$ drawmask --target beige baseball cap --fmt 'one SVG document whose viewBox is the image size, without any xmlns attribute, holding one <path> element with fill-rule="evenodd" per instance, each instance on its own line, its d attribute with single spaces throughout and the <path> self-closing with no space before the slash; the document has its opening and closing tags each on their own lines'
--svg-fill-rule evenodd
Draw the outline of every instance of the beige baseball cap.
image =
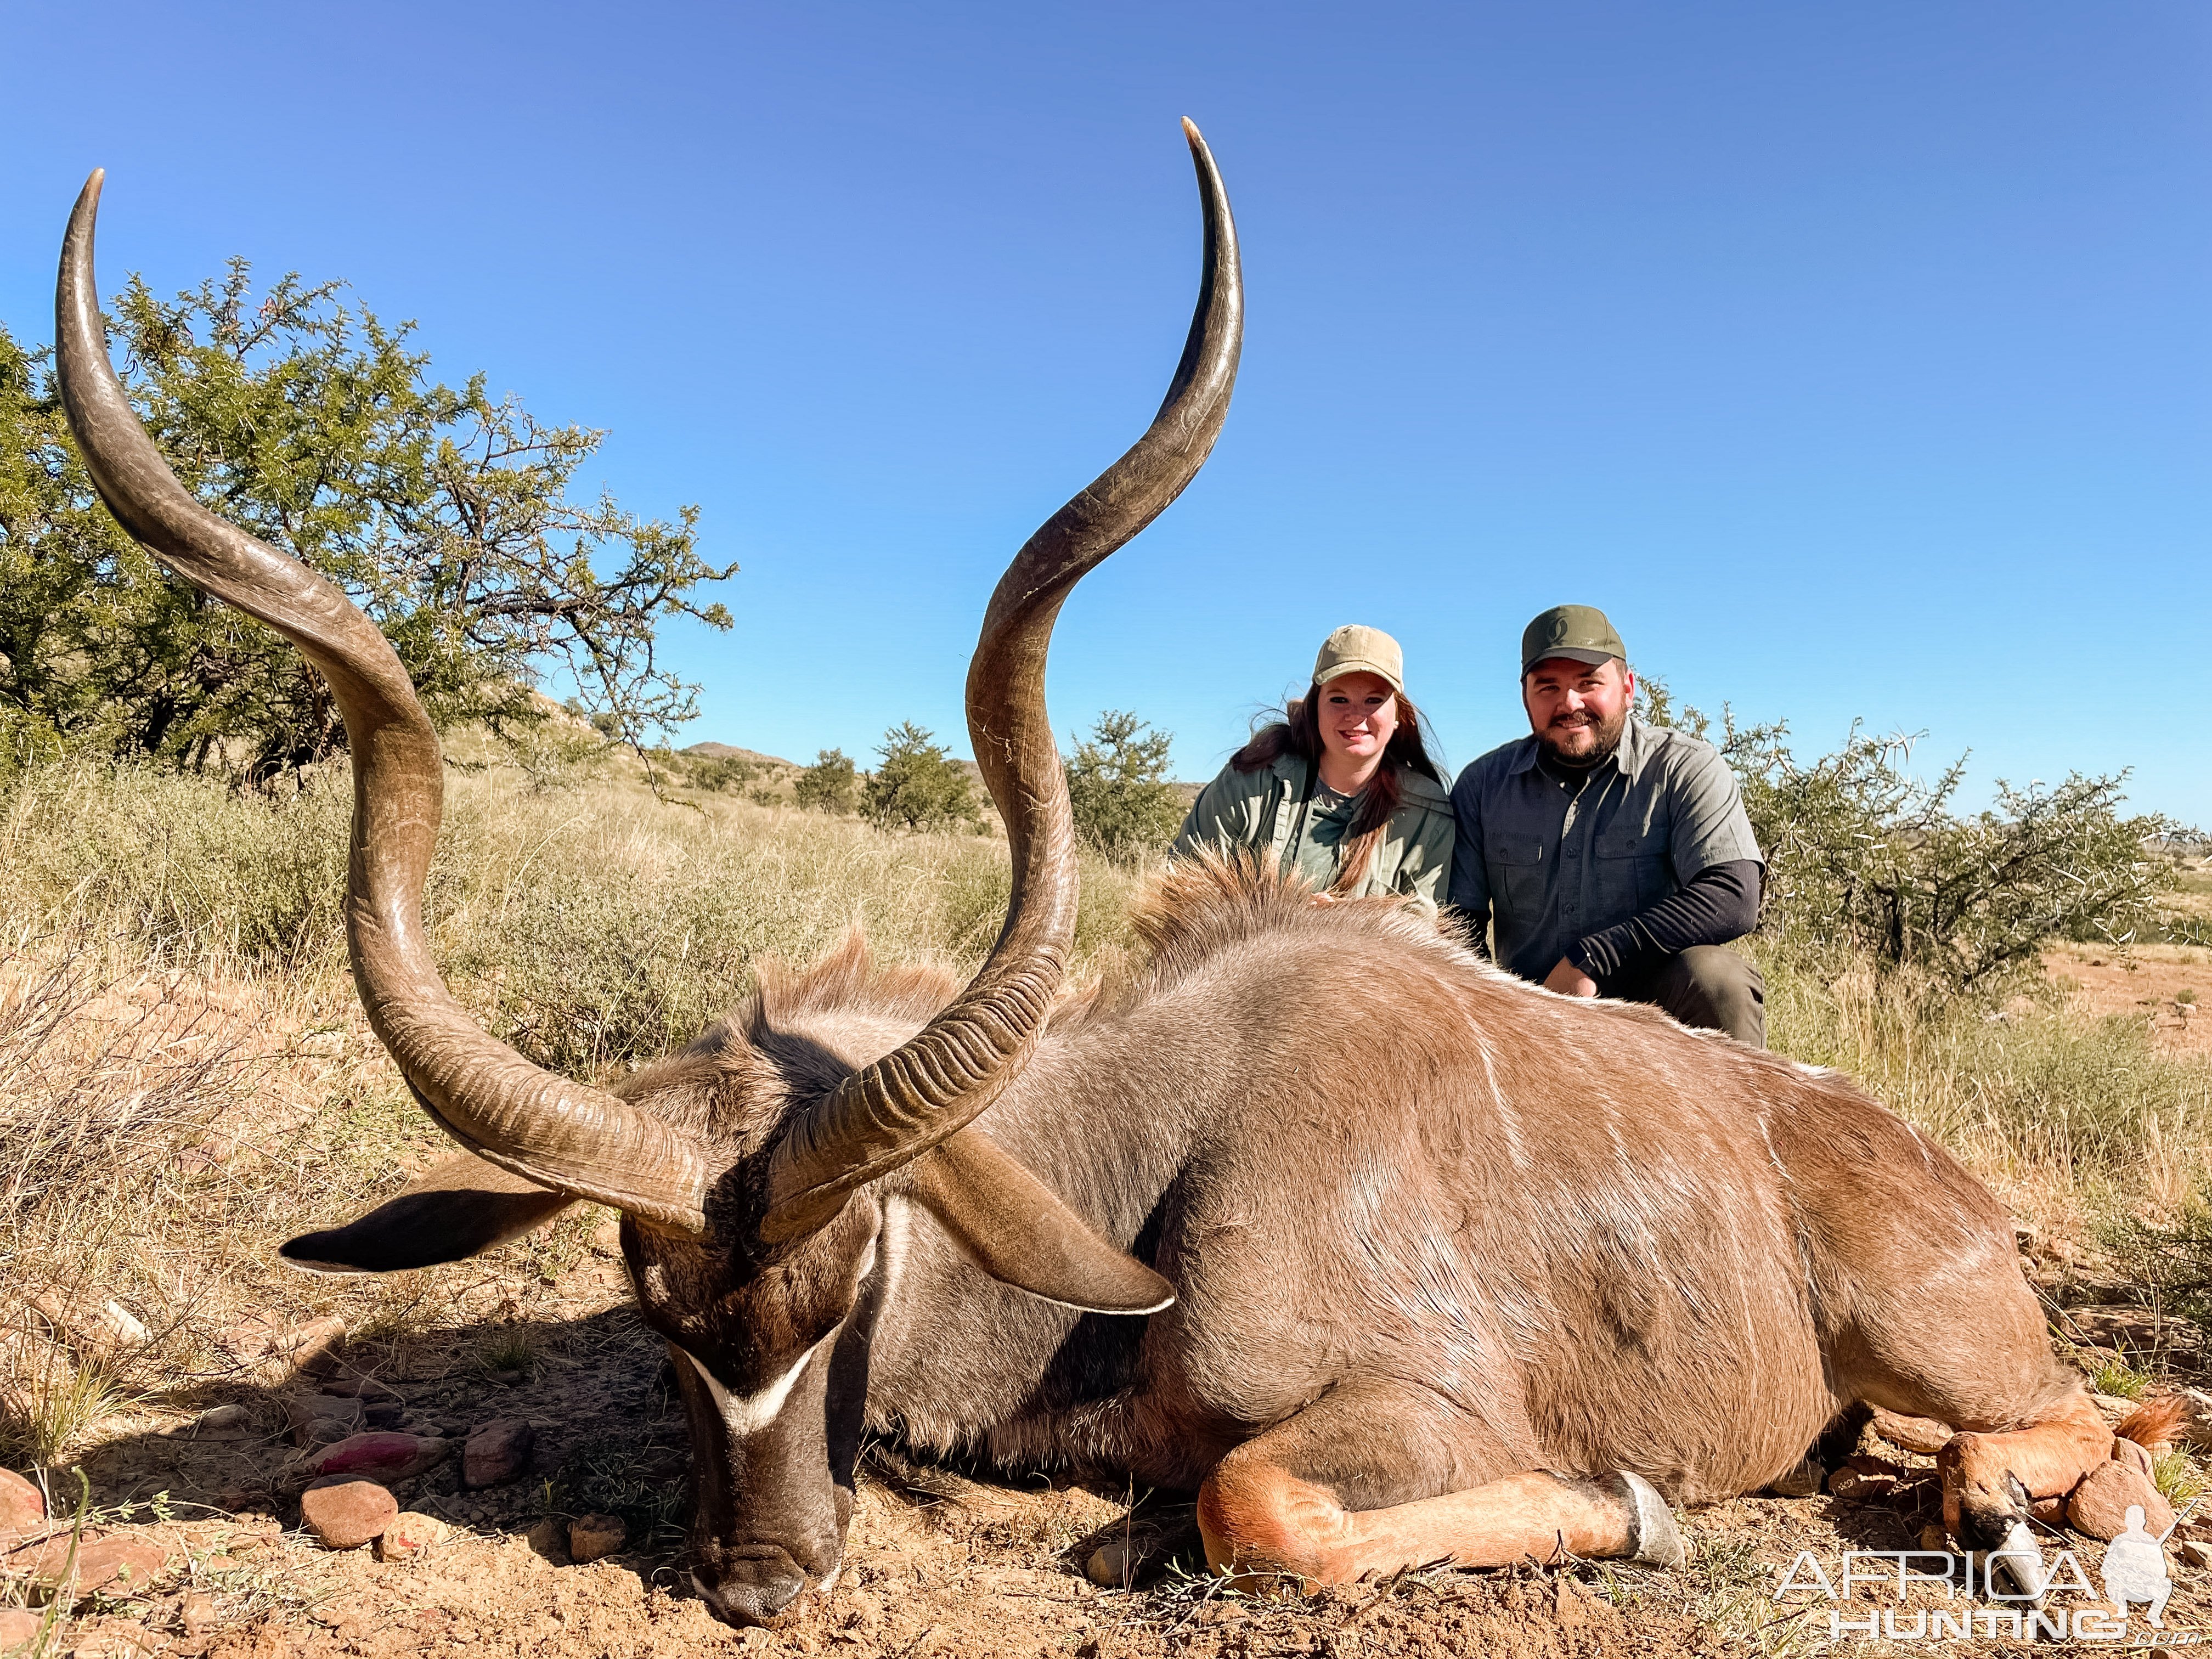
<svg viewBox="0 0 2212 1659">
<path fill-rule="evenodd" d="M 1347 624 L 1332 632 L 1318 653 L 1312 679 L 1317 686 L 1351 673 L 1364 672 L 1381 677 L 1398 695 L 1404 696 L 1402 650 L 1396 641 L 1382 630 L 1364 625 Z"/>
</svg>

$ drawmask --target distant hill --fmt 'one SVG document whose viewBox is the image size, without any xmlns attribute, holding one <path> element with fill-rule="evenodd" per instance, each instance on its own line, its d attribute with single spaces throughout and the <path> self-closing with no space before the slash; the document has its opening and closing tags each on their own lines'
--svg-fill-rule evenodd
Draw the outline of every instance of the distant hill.
<svg viewBox="0 0 2212 1659">
<path fill-rule="evenodd" d="M 702 742 L 690 746 L 679 751 L 684 755 L 719 760 L 740 760 L 759 765 L 797 769 L 799 763 L 751 750 L 714 742 Z"/>
</svg>

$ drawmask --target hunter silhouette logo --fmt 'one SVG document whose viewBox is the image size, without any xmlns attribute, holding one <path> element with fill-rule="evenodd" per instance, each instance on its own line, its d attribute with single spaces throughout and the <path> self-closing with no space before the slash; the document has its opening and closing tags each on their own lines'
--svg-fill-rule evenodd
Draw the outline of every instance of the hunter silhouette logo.
<svg viewBox="0 0 2212 1659">
<path fill-rule="evenodd" d="M 2163 1547 L 2188 1510 L 2161 1534 L 2149 1533 L 2142 1507 L 2128 1508 L 2125 1528 L 2106 1547 L 2099 1565 L 2101 1591 L 2072 1549 L 2059 1549 L 2032 1591 L 2022 1589 L 2018 1562 L 2011 1557 L 1937 1551 L 1847 1551 L 1833 1576 L 1808 1551 L 1799 1553 L 1776 1588 L 1772 1599 L 1778 1604 L 1795 1595 L 1816 1594 L 1832 1604 L 1826 1612 L 1829 1638 L 1854 1636 L 1898 1642 L 2006 1638 L 2017 1642 L 2045 1638 L 2091 1643 L 2124 1643 L 2128 1638 L 2130 1605 L 2141 1605 L 2149 1627 L 2165 1633 L 2164 1610 L 2174 1588 Z M 1949 1605 L 1905 1608 L 1909 1593 L 1917 1588 Z M 2194 1632 L 2170 1636 L 2172 1644 L 2204 1639 Z M 1886 1592 L 1895 1605 L 1879 1605 Z"/>
<path fill-rule="evenodd" d="M 2147 1530 L 2145 1510 L 2140 1506 L 2130 1506 L 2125 1512 L 2126 1528 L 2108 1545 L 2100 1571 L 2107 1597 L 2124 1620 L 2130 1601 L 2146 1602 L 2148 1622 L 2155 1629 L 2164 1629 L 2162 1613 L 2173 1588 L 2164 1553 L 2164 1540 L 2173 1529 L 2154 1537 Z"/>
</svg>

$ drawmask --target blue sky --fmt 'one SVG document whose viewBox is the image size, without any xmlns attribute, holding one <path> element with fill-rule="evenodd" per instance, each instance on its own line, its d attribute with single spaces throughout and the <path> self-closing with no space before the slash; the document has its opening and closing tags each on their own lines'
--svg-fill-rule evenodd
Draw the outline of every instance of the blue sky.
<svg viewBox="0 0 2212 1659">
<path fill-rule="evenodd" d="M 411 318 L 445 378 L 482 369 L 541 415 L 611 429 L 595 480 L 645 513 L 700 503 L 708 552 L 744 567 L 726 592 L 738 631 L 673 639 L 705 712 L 678 741 L 718 738 L 803 759 L 832 744 L 860 756 L 897 719 L 961 733 L 960 683 L 984 599 L 1012 548 L 1142 429 L 1178 354 L 1196 276 L 1198 212 L 1176 118 L 1197 119 L 1224 168 L 1245 245 L 1249 315 L 1242 381 L 1215 459 L 1176 507 L 1077 592 L 1057 640 L 1050 695 L 1062 733 L 1123 706 L 1176 732 L 1178 773 L 1210 775 L 1260 707 L 1301 686 L 1319 639 L 1345 620 L 1389 629 L 1455 765 L 1519 732 L 1514 652 L 1528 616 L 1563 599 L 1606 606 L 1640 662 L 1692 702 L 1790 721 L 1802 750 L 1831 748 L 1851 723 L 1927 732 L 1929 769 L 1971 747 L 1975 787 L 2133 766 L 2136 804 L 2212 823 L 2212 739 L 2200 668 L 2212 591 L 2212 12 L 2196 3 L 1176 5 L 267 6 L 18 3 L 0 21 L 9 94 L 0 112 L 0 321 L 43 341 L 63 216 L 89 167 L 107 167 L 101 274 L 181 288 L 243 252 L 264 271 L 345 276 L 386 318 Z"/>
</svg>

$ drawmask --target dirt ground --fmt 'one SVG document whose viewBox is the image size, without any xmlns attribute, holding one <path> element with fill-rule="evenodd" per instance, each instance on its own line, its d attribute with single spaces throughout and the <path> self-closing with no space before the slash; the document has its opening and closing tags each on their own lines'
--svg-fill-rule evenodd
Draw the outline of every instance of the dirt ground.
<svg viewBox="0 0 2212 1659">
<path fill-rule="evenodd" d="M 623 1656 L 836 1654 L 981 1659 L 986 1656 L 1328 1656 L 1815 1653 L 1831 1649 L 1825 1600 L 1771 1598 L 1800 1551 L 1835 1573 L 1846 1549 L 1912 1549 L 1937 1510 L 1931 1464 L 1866 1437 L 1871 1480 L 1856 1497 L 1746 1498 L 1685 1516 L 1693 1557 L 1680 1571 L 1616 1571 L 1583 1562 L 1493 1574 L 1428 1573 L 1288 1601 L 1238 1595 L 1198 1571 L 1186 1501 L 1047 1483 L 1004 1484 L 910 1465 L 890 1447 L 870 1453 L 842 1579 L 772 1631 L 734 1631 L 714 1620 L 682 1570 L 684 1423 L 658 1344 L 629 1312 L 623 1273 L 605 1233 L 556 1285 L 538 1285 L 530 1326 L 498 1332 L 514 1369 L 485 1371 L 487 1331 L 344 1346 L 321 1374 L 212 1386 L 189 1401 L 102 1422 L 100 1448 L 85 1460 L 98 1535 L 152 1535 L 172 1554 L 148 1593 L 91 1598 L 54 1633 L 49 1652 L 201 1659 L 321 1659 L 321 1656 Z M 492 1419 L 525 1419 L 537 1432 L 534 1461 L 519 1479 L 465 1492 L 453 1459 L 393 1488 L 402 1508 L 450 1523 L 451 1534 L 412 1562 L 322 1548 L 301 1530 L 285 1407 L 349 1389 L 404 1428 L 458 1437 Z M 2194 1367 L 2203 1346 L 2196 1331 L 2087 1308 L 2066 1320 L 2090 1364 L 2112 1352 L 2172 1370 Z M 1185 1548 L 1180 1562 L 1153 1563 L 1134 1591 L 1096 1587 L 1083 1569 L 1102 1541 L 1150 1534 Z M 559 1540 L 568 1519 L 587 1513 L 619 1516 L 630 1541 L 610 1558 L 573 1565 Z M 2179 1566 L 2167 1631 L 2212 1632 L 2212 1571 Z M 2063 1261 L 2031 1264 L 2054 1301 L 2095 1292 Z M 1916 1644 L 1929 1651 L 2008 1651 L 2001 1641 Z M 201 1413 L 225 1405 L 245 1408 L 222 1428 L 200 1428 Z M 1952 1605 L 1939 1586 L 1916 1591 L 1911 1607 Z M 1854 1618 L 1895 1603 L 1863 1588 Z M 2101 1547 L 2080 1545 L 2092 1574 Z"/>
<path fill-rule="evenodd" d="M 2045 953 L 2045 970 L 2054 981 L 2078 988 L 2085 1006 L 2097 1014 L 2134 1017 L 2147 1021 L 2160 1048 L 2179 1053 L 2212 1053 L 2212 950 L 2161 944 L 2140 946 L 2124 958 L 2106 948 L 2068 945 Z M 2206 1010 L 2199 1012 L 2198 998 L 2203 998 Z"/>
</svg>

